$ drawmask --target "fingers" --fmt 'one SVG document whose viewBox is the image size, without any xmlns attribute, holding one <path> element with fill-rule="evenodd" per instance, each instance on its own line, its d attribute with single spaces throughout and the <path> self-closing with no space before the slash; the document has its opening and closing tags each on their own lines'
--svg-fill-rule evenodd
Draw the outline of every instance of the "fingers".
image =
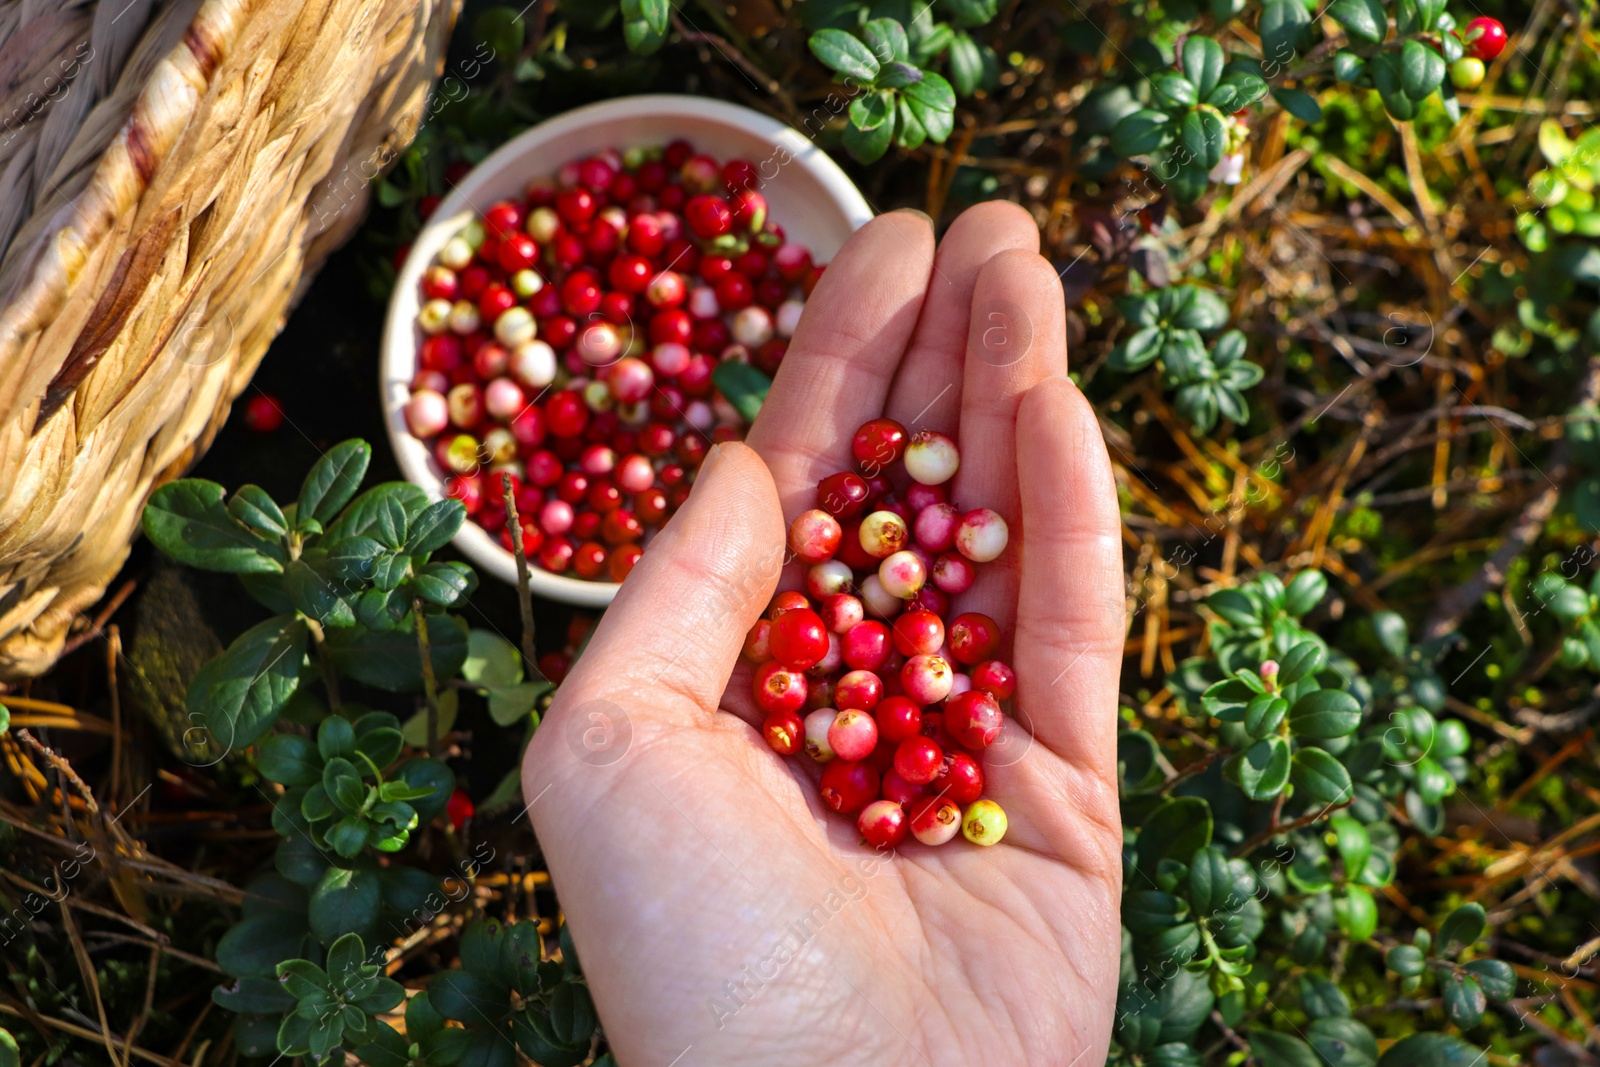
<svg viewBox="0 0 1600 1067">
<path fill-rule="evenodd" d="M 685 505 L 658 534 L 622 587 L 561 690 L 551 715 L 559 715 L 563 705 L 579 706 L 603 700 L 676 726 L 705 725 L 721 696 L 745 636 L 772 596 L 783 560 L 784 533 L 772 479 L 761 459 L 747 447 L 738 443 L 714 446 Z"/>
<path fill-rule="evenodd" d="M 971 298 L 970 324 L 965 333 L 966 350 L 960 419 L 961 464 L 952 487 L 952 500 L 963 509 L 987 507 L 999 512 L 1012 525 L 1010 545 L 1021 546 L 1027 517 L 1021 503 L 1018 482 L 1019 457 L 1017 425 L 1021 400 L 1040 380 L 1067 374 L 1064 295 L 1058 278 L 1048 261 L 1035 253 L 1013 249 L 999 252 L 981 268 Z M 991 614 L 1007 632 L 1013 625 L 1021 579 L 1019 551 L 1010 547 L 998 560 L 980 569 L 977 584 L 963 600 L 963 608 Z M 1052 470 L 1039 455 L 1024 453 L 1021 465 L 1044 471 Z"/>
<path fill-rule="evenodd" d="M 956 218 L 940 241 L 913 338 L 895 377 L 885 414 L 907 426 L 908 430 L 933 429 L 953 435 L 958 427 L 967 344 L 969 310 L 980 269 L 995 255 L 1010 248 L 1037 253 L 1040 233 L 1031 216 L 1021 206 L 1005 201 L 990 201 L 973 206 Z"/>
<path fill-rule="evenodd" d="M 933 258 L 934 239 L 930 222 L 921 214 L 899 211 L 877 217 L 852 236 L 822 275 L 747 442 L 766 462 L 779 493 L 784 515 L 790 519 L 814 504 L 815 484 L 826 475 L 851 468 L 849 444 L 858 425 L 881 414 L 893 375 L 914 329 Z"/>
<path fill-rule="evenodd" d="M 1064 759 L 1108 777 L 1114 775 L 1117 691 L 1126 621 L 1120 525 L 1116 490 L 1104 442 L 1092 409 L 1076 386 L 1063 376 L 1038 383 L 1021 402 L 1015 432 L 1019 465 L 1022 516 L 1028 532 L 1021 547 L 1021 575 L 1014 657 L 1018 680 L 1017 705 L 1027 713 L 1036 740 Z"/>
</svg>

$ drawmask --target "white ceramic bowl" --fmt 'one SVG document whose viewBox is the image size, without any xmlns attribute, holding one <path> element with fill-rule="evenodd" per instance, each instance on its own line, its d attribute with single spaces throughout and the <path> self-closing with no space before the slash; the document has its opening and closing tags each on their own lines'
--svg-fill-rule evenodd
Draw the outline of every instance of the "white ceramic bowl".
<svg viewBox="0 0 1600 1067">
<path fill-rule="evenodd" d="M 474 168 L 438 207 L 413 244 L 391 296 L 383 337 L 380 380 L 389 437 L 403 474 L 437 500 L 443 497 L 444 475 L 426 444 L 410 435 L 403 414 L 422 336 L 416 324 L 421 276 L 447 240 L 495 200 L 518 197 L 529 179 L 550 176 L 563 164 L 610 148 L 661 145 L 680 136 L 720 161 L 738 157 L 752 160 L 760 169 L 771 218 L 784 228 L 787 238 L 807 246 L 820 263 L 832 259 L 849 235 L 873 216 L 870 207 L 843 171 L 805 134 L 753 110 L 719 101 L 681 95 L 643 95 L 616 99 L 576 109 L 523 132 Z M 619 585 L 550 574 L 532 563 L 529 584 L 533 593 L 578 606 L 599 607 L 609 604 Z M 514 585 L 517 579 L 514 557 L 497 539 L 469 520 L 453 542 L 479 569 Z"/>
</svg>

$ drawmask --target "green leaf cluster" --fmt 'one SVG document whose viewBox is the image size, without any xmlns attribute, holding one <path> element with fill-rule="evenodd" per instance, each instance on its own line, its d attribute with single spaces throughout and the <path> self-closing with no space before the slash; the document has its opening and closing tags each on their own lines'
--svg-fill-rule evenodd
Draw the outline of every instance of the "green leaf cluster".
<svg viewBox="0 0 1600 1067">
<path fill-rule="evenodd" d="M 1249 406 L 1244 393 L 1262 380 L 1262 368 L 1244 358 L 1247 346 L 1243 332 L 1228 329 L 1207 344 L 1205 334 L 1216 335 L 1229 321 L 1228 305 L 1214 291 L 1195 284 L 1180 284 L 1143 294 L 1131 294 L 1120 299 L 1118 307 L 1131 333 L 1111 351 L 1106 365 L 1115 371 L 1132 372 L 1156 363 L 1166 386 L 1176 390 L 1175 407 L 1201 433 L 1210 432 L 1222 417 L 1239 424 L 1249 420 Z"/>
</svg>

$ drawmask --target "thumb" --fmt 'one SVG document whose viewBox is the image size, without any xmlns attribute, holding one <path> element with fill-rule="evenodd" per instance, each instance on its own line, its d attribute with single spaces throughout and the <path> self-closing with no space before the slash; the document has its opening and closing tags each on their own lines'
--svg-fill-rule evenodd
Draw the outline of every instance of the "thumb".
<svg viewBox="0 0 1600 1067">
<path fill-rule="evenodd" d="M 779 502 L 770 472 L 756 453 L 741 443 L 713 445 L 685 504 L 652 541 L 605 614 L 551 708 L 552 717 L 604 701 L 668 727 L 704 725 L 719 702 L 748 632 L 772 597 L 784 562 L 785 537 Z"/>
</svg>

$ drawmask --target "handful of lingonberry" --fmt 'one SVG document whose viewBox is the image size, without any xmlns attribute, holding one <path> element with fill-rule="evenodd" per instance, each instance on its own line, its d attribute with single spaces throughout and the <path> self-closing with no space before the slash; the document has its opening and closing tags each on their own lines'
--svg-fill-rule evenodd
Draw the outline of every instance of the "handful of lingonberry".
<svg viewBox="0 0 1600 1067">
<path fill-rule="evenodd" d="M 774 373 L 822 268 L 769 217 L 757 167 L 745 159 L 719 163 L 679 139 L 660 149 L 610 151 L 563 166 L 553 179 L 529 182 L 521 199 L 496 202 L 446 242 L 422 278 L 419 364 L 404 415 L 411 434 L 430 443 L 451 497 L 462 501 L 469 516 L 510 550 L 515 545 L 502 490 L 502 476 L 510 475 L 522 547 L 529 560 L 551 573 L 621 582 L 642 555 L 644 541 L 682 504 L 711 443 L 741 439 L 746 422 L 718 386 L 720 364 L 743 363 Z"/>
<path fill-rule="evenodd" d="M 974 611 L 951 615 L 952 599 L 972 587 L 978 566 L 1000 557 L 1010 536 L 1004 518 L 986 507 L 963 512 L 949 501 L 948 486 L 961 461 L 954 440 L 930 430 L 911 435 L 896 421 L 880 417 L 860 427 L 851 445 L 859 470 L 832 474 L 818 483 L 817 506 L 793 520 L 788 547 L 807 568 L 804 592 L 782 591 L 747 636 L 742 654 L 756 665 L 753 698 L 764 715 L 763 735 L 774 751 L 790 757 L 802 751 L 822 765 L 820 795 L 829 809 L 855 818 L 862 837 L 874 847 L 894 847 L 911 835 L 924 844 L 943 845 L 959 832 L 977 844 L 995 844 L 1006 832 L 1006 815 L 997 803 L 982 798 L 985 781 L 980 759 L 1004 728 L 1002 704 L 1015 694 L 1015 673 L 999 656 L 1003 636 L 995 619 Z"/>
</svg>

